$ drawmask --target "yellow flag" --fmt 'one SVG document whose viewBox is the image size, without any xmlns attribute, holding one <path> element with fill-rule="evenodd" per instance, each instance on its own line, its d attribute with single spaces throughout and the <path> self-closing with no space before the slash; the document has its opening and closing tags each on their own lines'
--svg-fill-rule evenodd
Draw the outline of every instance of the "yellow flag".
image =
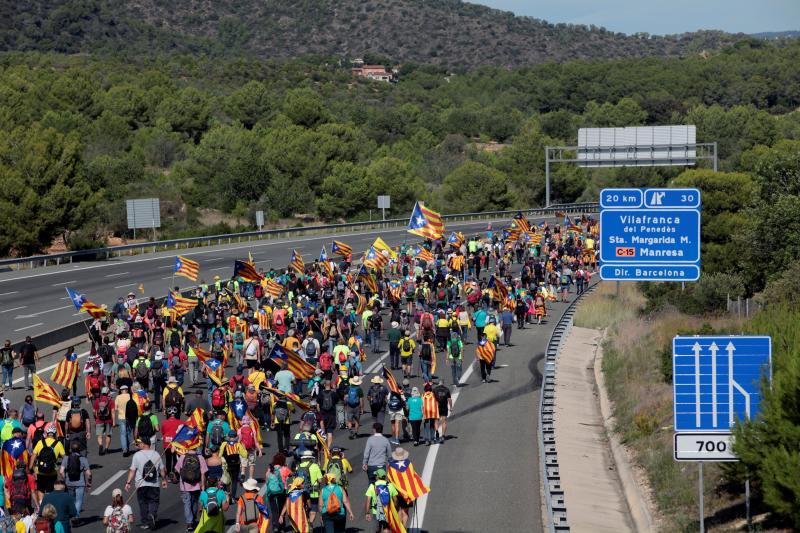
<svg viewBox="0 0 800 533">
<path fill-rule="evenodd" d="M 378 236 L 372 246 L 377 250 L 382 251 L 387 251 L 392 259 L 397 259 L 397 254 Z"/>
<path fill-rule="evenodd" d="M 138 287 L 138 289 L 144 296 L 145 292 L 145 289 L 143 283 L 140 283 Z"/>
</svg>

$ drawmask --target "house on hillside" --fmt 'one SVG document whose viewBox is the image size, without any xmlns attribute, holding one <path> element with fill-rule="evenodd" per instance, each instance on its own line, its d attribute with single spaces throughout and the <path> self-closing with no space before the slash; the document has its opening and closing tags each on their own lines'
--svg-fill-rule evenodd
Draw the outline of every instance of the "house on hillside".
<svg viewBox="0 0 800 533">
<path fill-rule="evenodd" d="M 368 79 L 378 81 L 391 82 L 393 78 L 393 74 L 386 69 L 383 65 L 363 65 L 359 67 L 355 67 L 351 69 L 351 75 L 356 76 L 363 77 Z"/>
</svg>

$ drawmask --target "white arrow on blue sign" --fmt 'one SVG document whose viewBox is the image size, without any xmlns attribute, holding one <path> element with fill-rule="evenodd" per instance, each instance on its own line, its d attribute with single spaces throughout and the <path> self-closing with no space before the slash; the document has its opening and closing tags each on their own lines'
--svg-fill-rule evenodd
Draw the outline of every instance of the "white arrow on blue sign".
<svg viewBox="0 0 800 533">
<path fill-rule="evenodd" d="M 713 431 L 728 432 L 738 420 L 753 418 L 758 414 L 762 397 L 761 388 L 763 379 L 771 380 L 771 338 L 767 336 L 678 336 L 673 339 L 673 366 L 674 420 L 675 431 Z"/>
</svg>

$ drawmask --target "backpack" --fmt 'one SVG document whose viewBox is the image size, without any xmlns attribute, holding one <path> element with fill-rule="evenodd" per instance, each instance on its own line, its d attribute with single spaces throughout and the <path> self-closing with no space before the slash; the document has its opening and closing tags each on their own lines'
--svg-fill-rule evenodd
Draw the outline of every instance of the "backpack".
<svg viewBox="0 0 800 533">
<path fill-rule="evenodd" d="M 289 413 L 288 408 L 285 403 L 281 406 L 276 405 L 274 409 L 274 416 L 276 420 L 280 423 L 288 423 L 289 419 Z"/>
<path fill-rule="evenodd" d="M 108 519 L 108 525 L 105 533 L 129 533 L 129 526 L 128 522 L 125 518 L 122 507 L 114 507 L 111 514 Z"/>
<path fill-rule="evenodd" d="M 427 343 L 423 343 L 420 349 L 420 358 L 426 360 L 431 360 L 432 356 L 431 344 Z"/>
<path fill-rule="evenodd" d="M 243 513 L 243 517 L 242 524 L 253 524 L 257 521 L 259 514 L 258 510 L 256 506 L 256 502 L 255 497 L 251 498 L 248 498 L 243 495 L 242 497 L 244 505 Z"/>
<path fill-rule="evenodd" d="M 223 456 L 228 466 L 228 470 L 232 475 L 240 471 L 241 467 L 241 457 L 238 451 L 232 453 L 228 453 L 228 448 L 230 447 L 226 446 L 226 452 Z"/>
<path fill-rule="evenodd" d="M 225 407 L 226 403 L 225 393 L 223 389 L 217 387 L 212 394 L 212 398 L 211 402 L 213 408 L 217 409 L 221 409 Z"/>
<path fill-rule="evenodd" d="M 424 300 L 424 289 L 421 287 L 420 287 L 416 289 L 416 299 L 419 300 Z"/>
<path fill-rule="evenodd" d="M 80 455 L 76 453 L 71 453 L 67 461 L 66 469 L 66 473 L 69 480 L 74 482 L 80 480 L 82 469 L 81 471 L 81 466 Z"/>
<path fill-rule="evenodd" d="M 322 399 L 321 404 L 321 409 L 325 411 L 330 411 L 334 408 L 335 404 L 334 399 L 334 392 L 330 390 L 325 390 L 327 391 L 322 391 L 321 395 Z"/>
<path fill-rule="evenodd" d="M 148 459 L 143 466 L 142 475 L 143 481 L 150 483 L 154 483 L 157 481 L 158 475 L 157 469 L 155 465 L 152 461 Z"/>
<path fill-rule="evenodd" d="M 406 337 L 406 338 L 402 339 L 402 341 L 401 348 L 403 352 L 411 352 L 412 345 L 410 339 Z"/>
<path fill-rule="evenodd" d="M 562 274 L 560 280 L 561 278 L 561 283 L 562 285 L 566 285 L 569 284 L 569 276 L 565 275 L 567 274 Z"/>
<path fill-rule="evenodd" d="M 320 368 L 324 371 L 330 371 L 332 367 L 333 359 L 331 354 L 325 351 L 320 357 L 319 362 Z"/>
<path fill-rule="evenodd" d="M 270 474 L 267 481 L 267 492 L 270 496 L 278 494 L 284 494 L 286 491 L 282 478 L 279 472 L 272 471 Z"/>
<path fill-rule="evenodd" d="M 359 404 L 359 398 L 358 391 L 360 390 L 358 386 L 352 385 L 348 388 L 347 395 L 347 405 L 351 407 L 357 407 Z"/>
<path fill-rule="evenodd" d="M 182 367 L 181 362 L 179 355 L 173 355 L 171 358 L 171 366 L 173 370 L 174 371 L 178 370 Z"/>
<path fill-rule="evenodd" d="M 338 514 L 341 510 L 341 502 L 335 491 L 335 490 L 332 486 L 325 503 L 325 514 Z"/>
<path fill-rule="evenodd" d="M 101 396 L 98 402 L 98 406 L 96 419 L 103 421 L 111 419 L 110 405 L 108 396 L 103 395 L 105 396 Z"/>
<path fill-rule="evenodd" d="M 302 424 L 310 426 L 312 432 L 316 431 L 317 427 L 318 427 L 316 413 L 309 411 L 303 414 L 301 421 Z"/>
<path fill-rule="evenodd" d="M 2 361 L 0 361 L 3 365 L 13 365 L 14 361 L 13 357 L 13 353 L 11 349 L 4 349 L 2 352 Z"/>
<path fill-rule="evenodd" d="M 447 399 L 447 392 L 448 392 L 446 388 L 442 386 L 438 386 L 434 389 L 434 393 L 435 395 L 437 400 L 441 403 L 445 402 Z"/>
<path fill-rule="evenodd" d="M 385 513 L 389 506 L 391 497 L 389 489 L 387 484 L 379 484 L 381 485 L 375 484 L 376 501 L 377 519 L 380 521 L 385 521 L 386 517 Z"/>
<path fill-rule="evenodd" d="M 152 363 L 151 372 L 153 381 L 157 383 L 164 383 L 166 380 L 166 370 L 162 360 L 157 360 Z M 144 365 L 140 364 L 137 368 L 137 370 Z"/>
<path fill-rule="evenodd" d="M 46 423 L 43 421 L 38 421 L 34 423 L 35 429 L 33 434 L 32 441 L 33 447 L 44 438 L 44 427 Z"/>
<path fill-rule="evenodd" d="M 425 313 L 421 318 L 420 324 L 423 329 L 433 329 L 433 321 L 432 317 L 429 313 Z"/>
<path fill-rule="evenodd" d="M 241 429 L 240 439 L 242 443 L 246 450 L 250 451 L 256 448 L 256 442 L 254 437 L 254 433 L 252 427 L 248 426 L 243 426 Z"/>
<path fill-rule="evenodd" d="M 220 512 L 220 507 L 218 502 L 216 496 L 218 489 L 215 487 L 211 487 L 205 490 L 208 498 L 205 511 L 208 516 L 217 516 Z"/>
<path fill-rule="evenodd" d="M 310 495 L 314 489 L 314 485 L 312 485 L 310 471 L 310 467 L 313 462 L 307 462 L 303 463 L 299 463 L 296 474 L 303 479 L 303 492 Z"/>
<path fill-rule="evenodd" d="M 244 378 L 245 379 L 243 375 L 235 375 L 232 377 L 233 383 L 233 390 L 238 391 L 245 392 Z"/>
<path fill-rule="evenodd" d="M 225 441 L 224 429 L 221 421 L 215 421 L 211 430 L 210 437 L 210 441 L 214 446 L 219 446 Z"/>
<path fill-rule="evenodd" d="M 76 432 L 80 431 L 84 429 L 84 424 L 81 409 L 71 409 L 69 412 L 67 417 L 69 428 L 72 432 Z"/>
<path fill-rule="evenodd" d="M 341 457 L 336 456 L 330 458 L 327 464 L 326 474 L 334 474 L 336 477 L 336 482 L 342 486 L 346 491 L 348 486 L 348 481 L 342 461 Z"/>
<path fill-rule="evenodd" d="M 169 408 L 175 406 L 175 407 L 179 406 L 182 402 L 183 398 L 177 388 L 178 387 L 171 387 L 167 386 L 167 394 L 164 400 L 165 407 Z"/>
<path fill-rule="evenodd" d="M 199 458 L 196 454 L 186 454 L 184 457 L 182 466 L 179 473 L 181 481 L 187 484 L 193 485 L 199 483 L 201 479 L 201 466 Z"/>
<path fill-rule="evenodd" d="M 396 412 L 401 410 L 403 406 L 402 400 L 399 394 L 392 392 L 390 395 L 388 405 L 389 410 Z"/>
<path fill-rule="evenodd" d="M 306 344 L 305 353 L 307 358 L 314 358 L 316 355 L 316 345 L 314 342 L 310 341 Z"/>
<path fill-rule="evenodd" d="M 442 288 L 440 288 L 437 294 L 437 298 L 439 301 L 443 301 L 446 300 L 446 291 Z"/>
<path fill-rule="evenodd" d="M 23 465 L 21 468 L 15 468 L 10 481 L 7 481 L 6 486 L 8 490 L 10 510 L 23 509 L 29 508 L 31 504 L 31 491 L 27 476 L 26 470 Z"/>
<path fill-rule="evenodd" d="M 155 433 L 155 429 L 150 415 L 143 415 L 138 421 L 137 426 L 139 438 L 146 440 L 151 438 Z"/>
<path fill-rule="evenodd" d="M 145 360 L 140 360 L 136 367 L 135 371 L 135 375 L 137 379 L 147 379 L 149 374 L 149 369 L 146 364 Z"/>
<path fill-rule="evenodd" d="M 368 395 L 369 402 L 371 407 L 377 410 L 381 408 L 385 405 L 386 393 L 386 389 L 378 384 L 373 384 L 370 388 Z"/>
<path fill-rule="evenodd" d="M 125 417 L 127 421 L 134 421 L 138 418 L 139 414 L 139 408 L 137 402 L 131 397 L 126 404 L 125 409 Z"/>
<path fill-rule="evenodd" d="M 52 521 L 46 518 L 40 517 L 35 520 L 34 525 L 34 531 L 37 533 L 53 533 L 55 529 Z"/>
<path fill-rule="evenodd" d="M 450 351 L 452 355 L 454 358 L 458 358 L 461 354 L 461 346 L 460 342 L 456 341 L 451 341 L 450 344 Z"/>
</svg>

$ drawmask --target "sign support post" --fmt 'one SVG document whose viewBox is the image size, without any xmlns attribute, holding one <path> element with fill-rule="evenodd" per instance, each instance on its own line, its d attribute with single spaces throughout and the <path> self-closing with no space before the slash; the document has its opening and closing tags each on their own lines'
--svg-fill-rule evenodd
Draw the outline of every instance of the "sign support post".
<svg viewBox="0 0 800 533">
<path fill-rule="evenodd" d="M 704 494 L 703 471 L 703 461 L 698 461 L 698 479 L 699 501 L 699 529 L 700 533 L 704 533 L 705 530 L 704 525 Z"/>
</svg>

